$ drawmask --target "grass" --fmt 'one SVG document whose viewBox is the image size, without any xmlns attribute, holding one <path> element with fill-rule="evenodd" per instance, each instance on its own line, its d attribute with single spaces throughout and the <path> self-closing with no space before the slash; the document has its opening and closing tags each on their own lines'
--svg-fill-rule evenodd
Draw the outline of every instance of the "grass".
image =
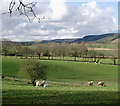
<svg viewBox="0 0 120 106">
<path fill-rule="evenodd" d="M 35 59 L 33 60 L 40 61 L 47 66 L 46 70 L 48 79 L 49 81 L 50 87 L 46 88 L 39 87 L 35 87 L 31 85 L 26 85 L 26 84 L 29 80 L 13 78 L 16 75 L 20 68 L 20 64 L 23 60 L 24 59 L 19 59 L 7 57 L 2 59 L 2 71 L 4 76 L 5 74 L 6 78 L 2 80 L 2 90 L 3 104 L 110 104 L 117 103 L 118 95 L 118 66 L 114 65 L 95 64 L 93 63 L 85 64 L 85 62 L 75 62 L 71 61 L 67 62 L 65 61 L 45 60 L 41 60 Z M 105 87 L 100 87 L 96 86 L 98 81 L 102 81 L 101 80 L 105 81 L 107 86 Z M 87 82 L 92 79 L 94 82 L 94 86 L 92 87 L 87 86 Z M 8 77 L 7 76 L 12 76 L 10 77 L 12 78 Z"/>
<path fill-rule="evenodd" d="M 85 45 L 89 48 L 93 47 L 96 48 L 105 48 L 114 49 L 118 49 L 118 43 L 93 43 L 92 45 L 88 43 L 88 44 Z"/>
<path fill-rule="evenodd" d="M 2 75 L 7 76 L 5 75 L 10 76 L 16 76 L 17 72 L 19 71 L 20 65 L 20 64 L 22 60 L 14 58 L 15 57 L 10 58 L 12 57 L 6 57 L 2 58 Z"/>
<path fill-rule="evenodd" d="M 61 86 L 57 84 L 55 85 L 52 83 L 49 84 L 52 85 L 48 88 L 37 87 L 25 85 L 25 82 L 20 82 L 9 80 L 3 80 L 3 91 L 2 89 L 3 95 L 3 103 L 6 104 L 112 104 L 117 103 L 118 92 L 116 88 L 115 90 L 115 87 L 97 87 L 95 86 L 91 87 L 85 86 L 77 87 Z"/>
</svg>

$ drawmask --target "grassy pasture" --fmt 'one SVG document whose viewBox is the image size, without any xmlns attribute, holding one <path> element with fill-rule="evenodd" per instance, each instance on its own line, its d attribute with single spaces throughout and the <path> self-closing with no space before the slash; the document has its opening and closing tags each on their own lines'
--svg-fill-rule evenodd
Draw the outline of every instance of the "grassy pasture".
<svg viewBox="0 0 120 106">
<path fill-rule="evenodd" d="M 2 72 L 6 77 L 6 78 L 2 80 L 2 88 L 3 104 L 108 104 L 117 103 L 118 95 L 118 66 L 114 65 L 110 65 L 96 64 L 92 63 L 86 64 L 83 62 L 77 62 L 69 61 L 70 62 L 63 61 L 47 60 L 43 60 L 33 59 L 37 61 L 42 61 L 43 64 L 47 65 L 46 71 L 50 86 L 51 87 L 45 88 L 39 87 L 35 87 L 31 85 L 26 85 L 26 84 L 28 80 L 20 80 L 16 78 L 16 80 L 15 81 L 12 77 L 16 76 L 20 68 L 20 64 L 23 60 L 24 59 L 19 59 L 7 57 L 6 58 L 2 58 Z M 100 87 L 96 86 L 97 82 L 101 80 L 105 81 L 107 86 L 105 87 Z M 92 87 L 87 86 L 87 82 L 92 79 L 94 82 L 94 86 Z M 6 76 L 11 76 L 11 79 L 10 77 Z"/>
<path fill-rule="evenodd" d="M 70 60 L 74 61 L 74 57 L 53 57 L 53 59 L 60 60 L 65 60 L 68 61 L 66 60 L 70 61 L 68 60 L 72 61 Z M 91 59 L 86 58 L 76 57 L 77 62 L 78 61 L 82 61 L 85 62 L 86 61 L 93 62 L 94 59 L 90 58 Z M 113 64 L 113 60 L 111 59 L 101 59 L 100 62 L 103 63 L 109 63 Z M 43 59 L 48 60 L 48 57 L 44 56 L 40 58 Z M 34 59 L 38 59 L 40 57 L 34 57 Z M 118 64 L 118 59 L 116 59 L 116 64 Z M 52 62 L 52 57 L 50 57 L 50 58 Z M 105 52 L 105 51 L 104 50 L 104 52 Z"/>
<path fill-rule="evenodd" d="M 105 48 L 114 49 L 118 49 L 118 42 L 114 43 L 92 43 L 92 45 L 88 43 L 86 45 L 89 49 L 89 47 L 98 48 Z"/>
</svg>

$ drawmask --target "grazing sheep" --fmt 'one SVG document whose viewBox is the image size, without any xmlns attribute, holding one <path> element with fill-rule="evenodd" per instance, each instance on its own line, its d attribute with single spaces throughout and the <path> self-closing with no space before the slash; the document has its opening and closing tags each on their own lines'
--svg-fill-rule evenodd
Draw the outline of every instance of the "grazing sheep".
<svg viewBox="0 0 120 106">
<path fill-rule="evenodd" d="M 46 81 L 47 84 L 44 84 L 44 87 L 49 87 L 48 78 Z"/>
<path fill-rule="evenodd" d="M 88 86 L 93 86 L 93 81 L 89 81 L 91 82 L 88 82 Z"/>
<path fill-rule="evenodd" d="M 38 81 L 36 82 L 36 86 L 42 86 L 43 87 L 45 83 L 44 79 L 41 83 L 41 81 Z"/>
<path fill-rule="evenodd" d="M 100 83 L 99 81 L 97 85 L 100 86 L 102 86 L 106 83 L 104 81 L 100 81 Z"/>
<path fill-rule="evenodd" d="M 41 81 L 37 81 L 36 84 L 36 86 L 40 86 L 41 85 Z"/>
<path fill-rule="evenodd" d="M 49 87 L 49 84 L 44 84 L 44 87 Z"/>
<path fill-rule="evenodd" d="M 45 80 L 42 81 L 40 86 L 42 86 L 43 87 L 45 83 Z"/>
</svg>

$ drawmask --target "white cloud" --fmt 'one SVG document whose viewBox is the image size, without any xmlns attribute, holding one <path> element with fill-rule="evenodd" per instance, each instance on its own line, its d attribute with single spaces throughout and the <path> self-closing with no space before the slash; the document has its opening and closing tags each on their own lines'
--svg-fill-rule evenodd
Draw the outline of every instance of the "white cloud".
<svg viewBox="0 0 120 106">
<path fill-rule="evenodd" d="M 78 32 L 79 31 L 73 28 L 69 28 L 67 29 L 62 29 L 58 31 L 58 34 L 70 34 Z"/>
<path fill-rule="evenodd" d="M 62 0 L 56 1 L 57 0 L 52 0 L 50 4 L 51 5 L 49 5 L 52 10 L 52 12 L 51 16 L 53 20 L 61 20 L 62 19 L 62 15 L 63 16 L 66 14 L 67 10 L 66 5 L 64 4 L 66 0 Z"/>
</svg>

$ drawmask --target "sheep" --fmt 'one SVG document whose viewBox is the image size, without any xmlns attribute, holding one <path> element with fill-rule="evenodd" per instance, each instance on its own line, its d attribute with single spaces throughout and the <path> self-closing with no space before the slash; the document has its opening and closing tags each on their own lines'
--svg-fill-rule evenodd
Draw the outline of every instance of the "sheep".
<svg viewBox="0 0 120 106">
<path fill-rule="evenodd" d="M 45 83 L 45 80 L 42 81 L 40 86 L 42 86 L 43 87 Z"/>
<path fill-rule="evenodd" d="M 48 78 L 46 81 L 47 84 L 44 84 L 44 87 L 49 87 Z"/>
<path fill-rule="evenodd" d="M 45 83 L 45 81 L 44 79 L 41 83 L 41 81 L 37 81 L 36 84 L 36 86 L 42 86 L 43 87 Z"/>
<path fill-rule="evenodd" d="M 41 81 L 37 81 L 36 84 L 36 86 L 40 86 L 41 85 Z"/>
<path fill-rule="evenodd" d="M 44 87 L 49 87 L 49 84 L 44 84 Z"/>
<path fill-rule="evenodd" d="M 88 82 L 88 86 L 93 86 L 93 81 L 89 81 L 91 82 Z"/>
<path fill-rule="evenodd" d="M 100 83 L 99 81 L 97 85 L 99 86 L 103 86 L 103 85 L 105 86 L 107 86 L 103 84 L 105 84 L 105 82 L 104 81 L 100 81 Z"/>
</svg>

